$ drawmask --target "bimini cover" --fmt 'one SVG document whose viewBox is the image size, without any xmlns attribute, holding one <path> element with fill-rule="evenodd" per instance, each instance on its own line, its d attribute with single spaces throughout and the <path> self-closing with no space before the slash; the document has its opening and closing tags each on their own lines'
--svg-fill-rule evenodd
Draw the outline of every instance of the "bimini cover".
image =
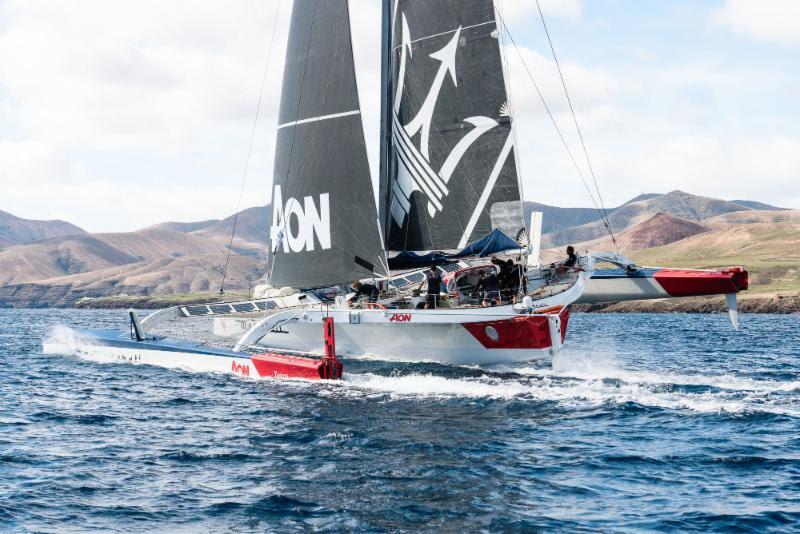
<svg viewBox="0 0 800 534">
<path fill-rule="evenodd" d="M 432 264 L 442 264 L 468 257 L 484 257 L 510 250 L 514 250 L 522 248 L 520 244 L 508 236 L 499 229 L 495 229 L 484 237 L 470 244 L 459 252 L 452 254 L 448 254 L 441 251 L 433 251 L 426 254 L 421 254 L 405 251 L 388 260 L 391 269 L 410 269 L 428 266 Z"/>
</svg>

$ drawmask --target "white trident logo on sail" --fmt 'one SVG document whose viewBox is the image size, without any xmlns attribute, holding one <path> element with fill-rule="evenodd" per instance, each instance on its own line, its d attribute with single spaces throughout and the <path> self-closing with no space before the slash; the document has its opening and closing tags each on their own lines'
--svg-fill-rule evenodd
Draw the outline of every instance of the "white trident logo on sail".
<svg viewBox="0 0 800 534">
<path fill-rule="evenodd" d="M 438 61 L 440 65 L 431 87 L 416 116 L 405 125 L 401 125 L 398 114 L 403 95 L 407 58 L 412 56 L 411 38 L 406 16 L 402 13 L 402 41 L 400 49 L 400 62 L 397 87 L 393 105 L 393 117 L 392 134 L 398 160 L 397 176 L 393 186 L 393 194 L 390 209 L 393 219 L 401 227 L 410 209 L 410 196 L 415 191 L 421 191 L 427 198 L 427 212 L 432 219 L 443 207 L 442 201 L 449 193 L 447 185 L 454 171 L 469 148 L 485 132 L 498 125 L 495 120 L 484 116 L 474 116 L 463 120 L 474 127 L 453 148 L 438 172 L 433 169 L 429 161 L 429 151 L 430 131 L 434 110 L 447 75 L 457 87 L 456 64 L 456 54 L 461 33 L 461 26 L 456 30 L 452 38 L 444 47 L 429 56 Z M 476 209 L 477 215 L 482 210 L 497 177 L 493 176 L 489 188 L 481 198 Z M 474 213 L 462 240 L 466 240 L 477 222 L 477 217 Z M 506 159 L 511 148 L 509 135 L 509 141 L 501 152 L 502 162 Z M 420 134 L 420 148 L 415 146 L 410 138 Z"/>
</svg>

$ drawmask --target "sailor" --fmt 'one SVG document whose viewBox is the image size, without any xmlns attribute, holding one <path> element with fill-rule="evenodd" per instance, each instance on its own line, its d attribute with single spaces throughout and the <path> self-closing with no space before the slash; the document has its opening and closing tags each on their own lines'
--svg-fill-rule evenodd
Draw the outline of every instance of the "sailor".
<svg viewBox="0 0 800 534">
<path fill-rule="evenodd" d="M 505 261 L 498 258 L 492 258 L 491 263 L 495 265 L 499 268 L 497 275 L 498 286 L 502 289 L 506 287 L 506 279 L 508 275 L 508 268 Z"/>
<path fill-rule="evenodd" d="M 575 254 L 574 247 L 570 245 L 566 247 L 567 259 L 563 260 L 560 264 L 556 269 L 556 272 L 559 276 L 564 274 L 577 265 L 578 259 L 577 255 Z"/>
<path fill-rule="evenodd" d="M 473 296 L 480 294 L 482 295 L 481 304 L 482 307 L 492 306 L 500 304 L 500 292 L 498 284 L 498 274 L 493 270 L 480 279 L 473 292 Z"/>
<path fill-rule="evenodd" d="M 362 297 L 366 297 L 367 301 L 371 303 L 377 302 L 379 292 L 378 288 L 374 285 L 366 283 L 363 283 L 359 281 L 355 281 L 352 286 L 356 291 L 355 296 L 354 294 L 353 299 L 357 300 Z"/>
<path fill-rule="evenodd" d="M 427 293 L 425 309 L 435 309 L 438 305 L 442 282 L 442 277 L 435 264 L 431 264 L 430 269 L 425 274 L 425 280 L 419 284 L 419 288 L 422 288 L 422 283 L 427 282 Z"/>
<path fill-rule="evenodd" d="M 523 278 L 522 266 L 514 263 L 512 259 L 508 259 L 505 265 L 507 273 L 505 277 L 506 291 L 509 299 L 515 302 L 521 287 Z"/>
</svg>

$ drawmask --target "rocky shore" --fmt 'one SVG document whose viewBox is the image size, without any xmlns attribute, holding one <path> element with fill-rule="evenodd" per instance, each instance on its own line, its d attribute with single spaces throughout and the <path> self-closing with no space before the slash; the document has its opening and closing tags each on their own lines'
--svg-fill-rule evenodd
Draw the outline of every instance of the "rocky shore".
<svg viewBox="0 0 800 534">
<path fill-rule="evenodd" d="M 0 308 L 72 308 L 97 309 L 124 309 L 128 308 L 149 309 L 163 308 L 178 305 L 196 304 L 220 300 L 214 293 L 196 293 L 180 295 L 114 295 L 82 294 L 69 291 L 69 287 L 47 286 L 39 286 L 31 283 L 29 288 L 24 285 L 12 286 L 15 290 L 9 292 L 10 286 L 0 287 Z M 583 305 L 575 305 L 575 311 L 593 313 L 722 313 L 728 310 L 723 296 L 703 297 L 622 302 L 618 303 Z M 739 295 L 738 310 L 743 313 L 772 313 L 785 314 L 800 313 L 800 293 L 791 292 L 774 294 L 749 294 L 745 292 Z M 225 300 L 248 297 L 246 295 L 226 294 Z"/>
<path fill-rule="evenodd" d="M 724 296 L 712 296 L 710 297 L 701 297 L 622 302 L 605 304 L 577 305 L 574 310 L 581 312 L 604 313 L 717 313 L 728 312 Z M 768 313 L 787 314 L 800 313 L 800 294 L 793 294 L 755 295 L 740 294 L 738 301 L 738 310 L 742 313 Z"/>
</svg>

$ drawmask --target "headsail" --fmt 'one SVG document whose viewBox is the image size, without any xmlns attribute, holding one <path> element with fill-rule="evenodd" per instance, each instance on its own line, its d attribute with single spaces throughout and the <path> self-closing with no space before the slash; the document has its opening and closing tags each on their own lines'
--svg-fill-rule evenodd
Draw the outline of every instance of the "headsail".
<svg viewBox="0 0 800 534">
<path fill-rule="evenodd" d="M 493 2 L 489 0 L 390 0 L 390 49 L 384 121 L 387 148 L 383 152 L 381 213 L 387 250 L 457 250 L 498 228 L 513 238 L 524 236 L 524 220 L 514 152 L 514 142 Z"/>
<path fill-rule="evenodd" d="M 273 180 L 270 239 L 271 243 L 269 283 L 274 286 L 316 287 L 341 283 L 387 271 L 379 229 L 367 157 L 355 77 L 347 0 L 294 0 L 283 81 Z"/>
</svg>

